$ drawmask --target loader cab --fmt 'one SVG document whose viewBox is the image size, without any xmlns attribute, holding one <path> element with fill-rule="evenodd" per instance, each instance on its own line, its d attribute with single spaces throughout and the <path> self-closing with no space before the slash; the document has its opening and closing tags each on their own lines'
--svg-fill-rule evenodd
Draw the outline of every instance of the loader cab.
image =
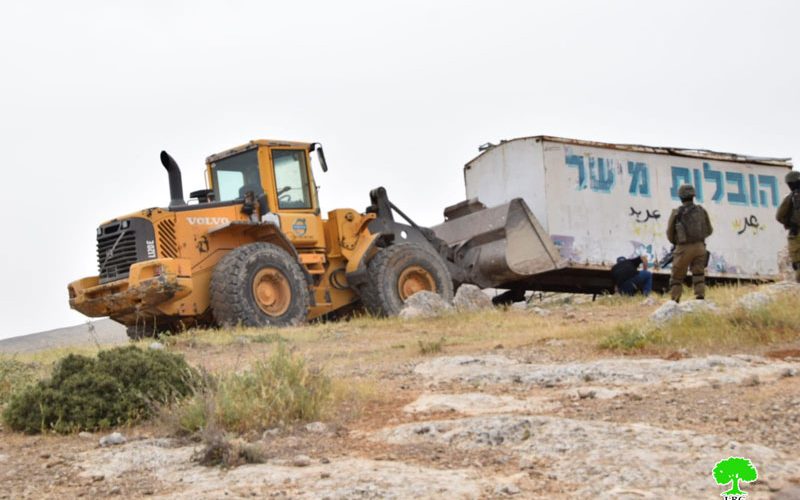
<svg viewBox="0 0 800 500">
<path fill-rule="evenodd" d="M 316 188 L 311 170 L 309 153 L 312 145 L 305 143 L 299 143 L 264 141 L 252 141 L 246 145 L 207 158 L 207 173 L 212 199 L 216 202 L 228 203 L 243 200 L 246 194 L 251 191 L 260 199 L 264 212 L 283 213 L 305 213 L 320 214 Z"/>
</svg>

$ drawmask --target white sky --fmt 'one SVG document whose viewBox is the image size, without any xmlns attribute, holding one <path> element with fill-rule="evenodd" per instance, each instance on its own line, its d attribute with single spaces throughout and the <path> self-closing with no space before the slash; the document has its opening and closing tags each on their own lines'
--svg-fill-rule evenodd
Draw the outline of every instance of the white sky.
<svg viewBox="0 0 800 500">
<path fill-rule="evenodd" d="M 797 36 L 800 4 L 790 1 L 526 1 L 200 2 L 25 1 L 0 3 L 0 149 L 3 155 L 0 314 L 0 338 L 79 323 L 86 319 L 67 307 L 67 282 L 96 273 L 95 228 L 102 221 L 146 207 L 168 204 L 167 176 L 157 157 L 162 148 L 170 152 L 182 167 L 185 193 L 203 187 L 204 157 L 255 138 L 321 141 L 331 170 L 316 177 L 324 210 L 348 206 L 364 210 L 370 189 L 383 184 L 398 207 L 424 225 L 441 221 L 441 209 L 464 198 L 462 168 L 482 143 L 538 133 L 604 141 L 705 148 L 757 155 L 800 157 L 800 43 Z"/>
</svg>

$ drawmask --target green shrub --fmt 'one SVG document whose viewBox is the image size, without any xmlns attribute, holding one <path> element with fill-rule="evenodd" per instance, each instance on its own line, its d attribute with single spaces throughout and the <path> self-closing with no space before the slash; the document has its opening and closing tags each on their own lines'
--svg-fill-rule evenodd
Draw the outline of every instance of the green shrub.
<svg viewBox="0 0 800 500">
<path fill-rule="evenodd" d="M 633 351 L 640 350 L 649 344 L 659 340 L 655 332 L 648 332 L 634 326 L 628 325 L 622 325 L 615 328 L 613 333 L 600 342 L 599 347 L 605 349 L 621 351 Z"/>
<path fill-rule="evenodd" d="M 33 384 L 36 380 L 36 369 L 33 365 L 24 363 L 14 359 L 0 358 L 0 406 L 4 405 L 9 399 L 13 393 L 19 391 L 24 387 Z"/>
<path fill-rule="evenodd" d="M 157 405 L 170 403 L 193 392 L 197 379 L 195 371 L 189 367 L 181 356 L 157 350 L 143 350 L 130 346 L 100 352 L 97 358 L 71 354 L 57 362 L 49 379 L 41 381 L 14 394 L 3 412 L 3 419 L 14 430 L 33 433 L 51 430 L 64 433 L 82 430 L 96 430 L 137 421 L 152 415 Z"/>
<path fill-rule="evenodd" d="M 272 427 L 299 421 L 318 420 L 331 398 L 331 380 L 319 370 L 308 368 L 302 358 L 292 356 L 281 344 L 272 356 L 264 361 L 258 362 L 248 371 L 212 379 L 202 391 L 197 391 L 193 397 L 177 405 L 168 417 L 176 427 L 179 433 L 191 433 L 212 428 L 235 432 L 260 431 Z"/>
</svg>

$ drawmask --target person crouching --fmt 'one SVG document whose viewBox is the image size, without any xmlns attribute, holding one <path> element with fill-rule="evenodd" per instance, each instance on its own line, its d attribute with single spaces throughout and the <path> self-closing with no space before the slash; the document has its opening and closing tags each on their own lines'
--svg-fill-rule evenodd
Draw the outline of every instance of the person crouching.
<svg viewBox="0 0 800 500">
<path fill-rule="evenodd" d="M 646 255 L 633 258 L 618 257 L 617 262 L 611 269 L 611 274 L 617 289 L 620 294 L 632 296 L 639 292 L 646 297 L 652 290 L 653 279 L 652 274 L 648 269 L 648 259 Z M 638 271 L 640 265 L 644 268 Z"/>
</svg>

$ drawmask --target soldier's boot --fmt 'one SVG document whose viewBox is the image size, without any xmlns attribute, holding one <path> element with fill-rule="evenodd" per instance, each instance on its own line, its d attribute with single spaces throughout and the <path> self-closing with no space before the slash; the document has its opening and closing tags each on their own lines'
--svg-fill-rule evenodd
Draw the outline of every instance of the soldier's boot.
<svg viewBox="0 0 800 500">
<path fill-rule="evenodd" d="M 676 302 L 680 302 L 681 297 L 683 289 L 683 285 L 681 282 L 677 282 L 671 281 L 670 284 L 670 291 L 671 299 Z"/>
<path fill-rule="evenodd" d="M 794 262 L 792 265 L 795 271 L 795 276 L 796 282 L 800 283 L 800 262 Z"/>
<path fill-rule="evenodd" d="M 692 277 L 692 281 L 695 295 L 696 299 L 700 300 L 704 300 L 705 296 L 706 287 L 705 286 L 705 278 L 704 273 L 698 274 L 693 273 Z"/>
</svg>

